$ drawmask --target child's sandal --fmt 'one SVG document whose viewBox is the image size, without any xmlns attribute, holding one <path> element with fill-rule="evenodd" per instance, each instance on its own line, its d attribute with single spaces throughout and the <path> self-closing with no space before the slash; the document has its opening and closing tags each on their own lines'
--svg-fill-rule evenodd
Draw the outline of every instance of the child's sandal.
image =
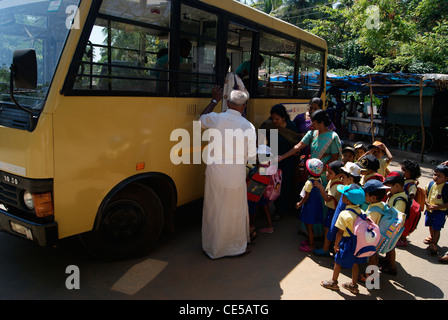
<svg viewBox="0 0 448 320">
<path fill-rule="evenodd" d="M 353 285 L 353 284 L 349 282 L 347 283 L 342 284 L 342 287 L 348 290 L 354 294 L 358 294 L 359 292 L 358 285 Z"/>
<path fill-rule="evenodd" d="M 321 286 L 327 289 L 333 290 L 335 291 L 339 291 L 338 281 L 329 280 L 325 280 L 320 283 Z"/>
<path fill-rule="evenodd" d="M 432 243 L 426 248 L 431 254 L 435 255 L 438 254 L 438 248 L 436 244 Z"/>
</svg>

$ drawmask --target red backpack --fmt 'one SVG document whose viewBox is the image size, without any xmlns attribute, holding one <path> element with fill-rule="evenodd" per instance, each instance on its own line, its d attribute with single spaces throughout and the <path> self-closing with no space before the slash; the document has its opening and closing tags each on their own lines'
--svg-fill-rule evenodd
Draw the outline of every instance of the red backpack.
<svg viewBox="0 0 448 320">
<path fill-rule="evenodd" d="M 415 201 L 420 204 L 420 209 L 421 213 L 423 211 L 425 207 L 425 203 L 426 197 L 424 189 L 420 187 L 419 188 L 415 182 L 409 182 L 404 185 L 404 189 L 405 193 L 409 196 L 409 190 L 412 185 L 415 185 L 417 189 L 417 191 L 414 198 Z"/>
<path fill-rule="evenodd" d="M 394 201 L 393 206 L 395 206 L 395 203 L 399 200 L 405 201 L 406 203 L 406 209 L 404 213 L 406 215 L 405 226 L 403 233 L 404 236 L 410 235 L 416 228 L 420 219 L 421 215 L 421 208 L 420 204 L 416 201 L 415 200 L 408 197 L 408 201 L 403 197 L 397 197 Z"/>
</svg>

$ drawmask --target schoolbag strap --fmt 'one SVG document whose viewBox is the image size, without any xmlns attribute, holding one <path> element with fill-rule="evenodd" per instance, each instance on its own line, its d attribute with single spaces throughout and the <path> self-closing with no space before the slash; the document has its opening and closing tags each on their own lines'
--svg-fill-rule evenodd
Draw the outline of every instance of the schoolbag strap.
<svg viewBox="0 0 448 320">
<path fill-rule="evenodd" d="M 353 212 L 358 216 L 365 220 L 367 218 L 362 214 L 358 214 L 354 209 L 350 208 L 346 208 L 345 210 L 351 211 Z"/>
<path fill-rule="evenodd" d="M 393 206 L 395 206 L 395 205 L 398 200 L 401 200 L 405 202 L 407 206 L 408 201 L 406 201 L 406 199 L 404 197 L 400 196 L 398 197 L 395 199 L 394 198 Z"/>
</svg>

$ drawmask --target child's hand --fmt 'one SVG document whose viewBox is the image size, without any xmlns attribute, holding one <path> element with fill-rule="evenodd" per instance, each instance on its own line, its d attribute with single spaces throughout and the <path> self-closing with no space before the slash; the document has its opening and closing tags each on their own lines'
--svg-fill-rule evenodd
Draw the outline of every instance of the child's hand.
<svg viewBox="0 0 448 320">
<path fill-rule="evenodd" d="M 301 207 L 301 203 L 299 201 L 296 205 L 296 209 L 299 209 Z"/>
<path fill-rule="evenodd" d="M 313 186 L 319 187 L 317 188 L 323 187 L 320 181 L 316 180 L 313 181 Z"/>
<path fill-rule="evenodd" d="M 337 253 L 341 250 L 340 249 L 339 245 L 335 245 L 334 248 L 335 253 Z"/>
</svg>

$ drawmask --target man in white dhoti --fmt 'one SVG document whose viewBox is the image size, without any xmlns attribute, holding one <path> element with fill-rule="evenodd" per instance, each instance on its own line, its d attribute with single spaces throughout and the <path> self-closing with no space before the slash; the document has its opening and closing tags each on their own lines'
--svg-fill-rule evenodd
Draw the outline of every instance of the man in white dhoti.
<svg viewBox="0 0 448 320">
<path fill-rule="evenodd" d="M 248 94 L 243 91 L 237 90 L 232 91 L 227 102 L 228 108 L 225 112 L 219 113 L 212 112 L 217 103 L 222 97 L 222 90 L 216 87 L 213 90 L 213 101 L 203 110 L 200 119 L 203 128 L 212 129 L 210 133 L 213 138 L 208 147 L 214 146 L 208 149 L 207 166 L 205 174 L 205 184 L 202 226 L 202 247 L 206 254 L 212 259 L 243 254 L 248 252 L 247 245 L 250 240 L 246 181 L 246 164 L 248 160 L 254 161 L 256 154 L 256 133 L 253 124 L 242 116 L 248 99 Z M 221 95 L 217 95 L 218 91 Z"/>
</svg>

